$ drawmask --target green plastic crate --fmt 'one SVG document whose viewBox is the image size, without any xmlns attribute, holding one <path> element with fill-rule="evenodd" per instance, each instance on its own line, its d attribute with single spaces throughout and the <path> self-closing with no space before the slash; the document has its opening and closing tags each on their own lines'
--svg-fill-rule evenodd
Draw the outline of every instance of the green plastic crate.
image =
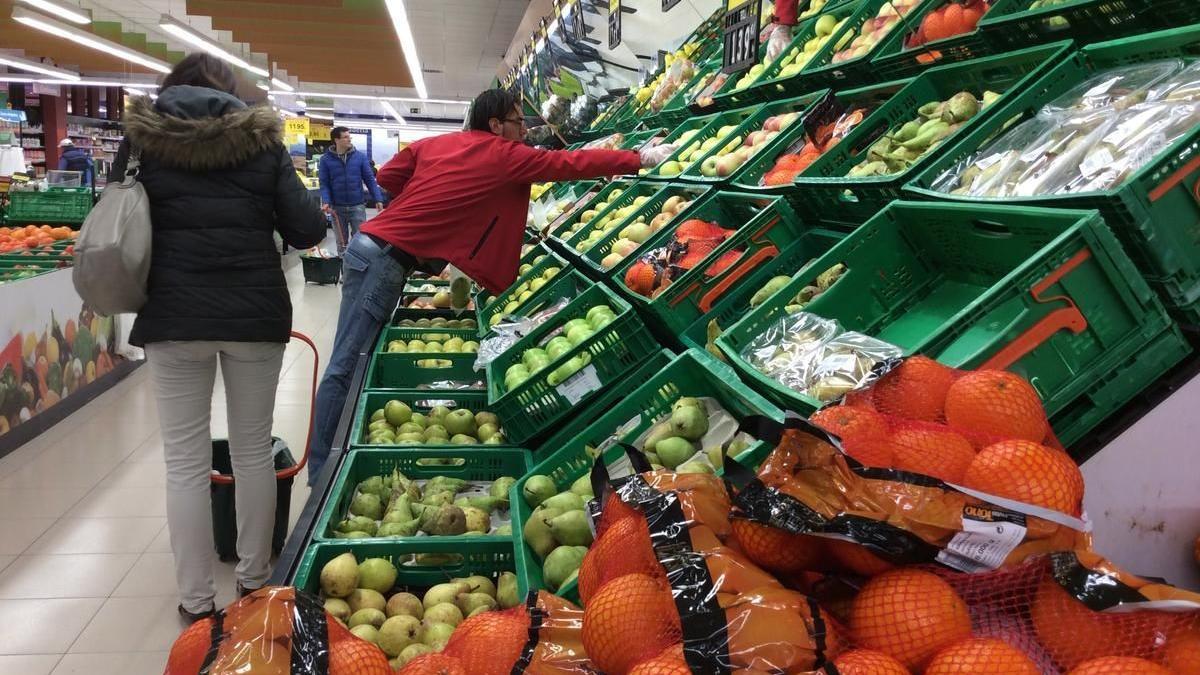
<svg viewBox="0 0 1200 675">
<path fill-rule="evenodd" d="M 587 249 L 586 239 L 596 228 L 596 224 L 610 215 L 618 222 L 625 221 L 615 217 L 614 212 L 632 206 L 639 199 L 644 201 L 652 200 L 665 186 L 661 183 L 653 181 L 638 181 L 633 183 L 617 182 L 602 192 L 589 206 L 587 210 L 575 214 L 559 233 L 559 238 L 570 253 L 574 254 L 576 258 Z M 587 211 L 596 211 L 591 219 L 584 224 L 583 217 Z M 602 201 L 611 199 L 607 207 L 597 208 Z M 575 233 L 569 233 L 567 227 L 579 227 Z"/>
<path fill-rule="evenodd" d="M 416 339 L 427 341 L 430 337 L 441 336 L 457 337 L 465 341 L 478 341 L 477 331 L 470 329 L 420 329 L 389 327 L 383 330 L 373 352 L 368 367 L 366 387 L 374 389 L 415 389 L 418 385 L 434 382 L 449 381 L 466 383 L 483 380 L 484 374 L 473 368 L 477 353 L 407 352 L 387 352 L 387 345 L 394 340 L 410 341 Z M 434 367 L 420 365 L 420 361 L 439 360 L 447 363 Z"/>
<path fill-rule="evenodd" d="M 351 551 L 359 562 L 371 558 L 385 558 L 397 567 L 398 572 L 395 589 L 414 593 L 420 597 L 431 587 L 454 578 L 480 575 L 496 581 L 502 572 L 516 572 L 512 541 L 493 537 L 457 538 L 437 538 L 425 537 L 420 540 L 396 541 L 373 540 L 369 541 L 355 540 L 309 544 L 290 582 L 293 587 L 318 595 L 320 588 L 319 576 L 323 566 L 336 557 Z M 415 564 L 414 557 L 423 554 L 445 557 L 442 564 Z"/>
<path fill-rule="evenodd" d="M 672 128 L 687 120 L 692 114 L 688 107 L 688 102 L 711 78 L 716 76 L 721 68 L 721 58 L 717 58 L 697 66 L 696 71 L 692 78 L 683 86 L 665 103 L 660 111 L 651 115 L 648 119 L 654 124 Z"/>
<path fill-rule="evenodd" d="M 996 0 L 991 11 L 981 20 L 979 27 L 997 51 L 1070 38 L 1080 45 L 1200 22 L 1200 7 L 1192 0 L 1072 0 L 1056 6 L 1028 9 L 1034 0 Z"/>
<path fill-rule="evenodd" d="M 791 125 L 733 174 L 730 181 L 730 189 L 746 192 L 794 197 L 796 191 L 792 184 L 773 186 L 762 185 L 761 181 L 767 172 L 774 168 L 776 160 L 792 146 L 806 139 L 806 130 L 802 122 Z M 840 142 L 849 144 L 854 148 L 861 138 L 868 135 L 868 126 L 869 112 L 873 112 L 897 94 L 910 80 L 897 81 L 838 92 L 823 90 L 835 98 L 841 108 L 846 109 L 856 105 L 865 107 L 868 111 L 868 117 L 853 128 Z M 818 102 L 809 112 L 816 111 L 822 106 Z"/>
<path fill-rule="evenodd" d="M 388 445 L 368 443 L 366 431 L 374 411 L 383 407 L 387 401 L 395 399 L 408 404 L 413 411 L 426 414 L 436 405 L 443 405 L 451 410 L 464 407 L 474 412 L 487 411 L 495 412 L 495 407 L 488 404 L 486 392 L 466 390 L 377 390 L 367 389 L 360 395 L 351 429 L 350 447 L 366 449 L 392 449 L 400 447 L 409 448 L 416 452 L 423 452 L 429 449 L 458 449 L 511 447 L 515 445 L 507 435 L 507 421 L 501 414 L 501 430 L 506 433 L 506 443 L 502 445 L 405 444 L 392 444 Z"/>
<path fill-rule="evenodd" d="M 659 170 L 669 162 L 678 162 L 678 158 L 686 149 L 713 139 L 715 147 L 723 147 L 737 132 L 737 128 L 757 111 L 757 106 L 719 113 L 703 117 L 690 119 L 675 129 L 664 139 L 663 143 L 678 144 L 678 139 L 687 132 L 695 131 L 686 144 L 681 144 L 673 154 L 657 166 L 649 169 L 643 169 L 640 175 L 650 179 L 675 181 L 679 174 L 665 175 Z M 680 172 L 685 171 L 688 165 L 684 164 Z"/>
<path fill-rule="evenodd" d="M 622 295 L 645 313 L 667 334 L 679 334 L 708 311 L 728 287 L 801 237 L 804 230 L 800 220 L 782 197 L 728 192 L 711 192 L 687 210 L 686 219 L 696 218 L 738 230 L 718 246 L 701 261 L 650 299 L 627 288 L 624 281 L 629 268 L 637 262 L 637 258 L 629 257 L 611 271 L 611 278 Z M 677 224 L 673 227 L 665 227 L 648 239 L 641 249 L 647 251 L 664 246 L 673 240 Z M 715 276 L 706 275 L 706 271 L 726 253 L 735 250 L 744 251 L 737 261 Z"/>
<path fill-rule="evenodd" d="M 569 301 L 577 296 L 594 283 L 572 268 L 556 275 L 549 283 L 528 299 L 520 304 L 517 314 L 524 316 L 530 316 L 547 308 L 559 301 L 565 299 Z M 494 330 L 489 326 L 485 337 L 490 337 L 494 335 Z"/>
<path fill-rule="evenodd" d="M 1027 378 L 1040 393 L 1050 416 L 1083 393 L 1096 377 L 1130 357 L 1172 322 L 1096 212 L 990 206 L 896 202 L 852 233 L 718 339 L 717 344 L 737 370 L 775 402 L 806 415 L 822 405 L 820 401 L 795 392 L 757 370 L 740 356 L 755 337 L 786 315 L 785 304 L 829 267 L 839 263 L 849 268 L 833 286 L 808 304 L 804 311 L 838 321 L 843 330 L 861 332 L 900 347 L 907 354 L 924 354 L 955 368 L 1005 367 Z"/>
<path fill-rule="evenodd" d="M 743 143 L 750 134 L 760 130 L 768 118 L 785 113 L 798 113 L 802 115 L 780 132 L 781 137 L 784 131 L 792 131 L 803 128 L 802 120 L 804 115 L 827 94 L 827 90 L 821 90 L 811 94 L 775 101 L 756 107 L 754 113 L 742 122 L 735 133 L 735 137 L 742 139 Z M 722 144 L 708 150 L 698 159 L 692 162 L 684 172 L 678 176 L 678 180 L 706 185 L 721 185 L 731 182 L 744 165 L 749 163 L 768 148 L 777 137 L 771 141 L 761 144 L 752 157 L 729 174 L 722 176 L 714 174 L 710 176 L 703 173 L 703 163 L 708 159 L 717 157 Z"/>
<path fill-rule="evenodd" d="M 69 188 L 45 192 L 13 191 L 9 193 L 10 203 L 7 212 L 7 222 L 11 224 L 26 223 L 43 224 L 81 224 L 91 210 L 93 203 L 93 196 L 90 189 L 78 188 Z"/>
<path fill-rule="evenodd" d="M 347 514 L 358 484 L 371 476 L 389 474 L 396 468 L 411 480 L 427 480 L 439 475 L 471 481 L 492 481 L 503 476 L 519 479 L 526 474 L 533 464 L 528 450 L 496 447 L 479 449 L 433 449 L 426 451 L 415 449 L 391 450 L 352 450 L 342 463 L 317 522 L 313 535 L 314 541 L 343 541 L 335 536 L 334 528 Z M 417 537 L 369 538 L 378 541 L 409 541 L 420 539 L 463 541 L 459 536 L 434 537 L 428 534 Z M 512 540 L 508 535 L 483 535 L 487 539 Z M 447 460 L 455 462 L 451 465 L 434 463 Z"/>
<path fill-rule="evenodd" d="M 540 259 L 536 256 L 528 262 L 522 263 L 522 268 L 526 269 L 509 288 L 495 298 L 485 291 L 481 291 L 475 298 L 476 311 L 481 334 L 490 334 L 497 317 L 517 311 L 525 305 L 535 306 L 539 301 L 552 287 L 563 271 L 568 269 L 568 265 L 563 259 L 547 249 L 541 247 Z M 532 283 L 538 279 L 546 280 L 536 288 L 532 288 Z M 553 267 L 558 269 L 549 278 L 545 276 Z M 512 303 L 518 303 L 515 308 L 505 311 Z M 530 284 L 529 288 L 518 291 L 524 284 Z M 530 293 L 523 300 L 519 297 L 526 292 Z"/>
<path fill-rule="evenodd" d="M 1055 434 L 1064 447 L 1070 448 L 1119 409 L 1133 400 L 1152 384 L 1168 373 L 1192 352 L 1192 348 L 1177 326 L 1171 326 L 1156 336 L 1123 362 L 1104 372 L 1095 373 L 1086 392 L 1050 417 L 1050 422 Z"/>
<path fill-rule="evenodd" d="M 943 201 L 1018 205 L 1099 210 L 1143 275 L 1158 292 L 1169 309 L 1183 322 L 1200 326 L 1200 205 L 1193 193 L 1200 178 L 1200 128 L 1193 129 L 1114 189 L 1097 192 L 998 199 L 957 197 L 931 189 L 941 175 L 985 145 L 1015 116 L 1027 118 L 1036 114 L 1041 107 L 1102 69 L 1172 57 L 1200 57 L 1200 26 L 1191 26 L 1089 46 L 1062 62 L 1004 113 L 987 119 L 941 151 L 937 157 L 913 175 L 904 192 L 911 197 Z"/>
<path fill-rule="evenodd" d="M 990 55 L 996 51 L 992 42 L 985 39 L 983 32 L 978 26 L 971 32 L 929 42 L 913 48 L 906 47 L 909 36 L 914 34 L 928 14 L 948 4 L 949 0 L 937 0 L 926 4 L 909 14 L 907 27 L 903 30 L 894 30 L 884 39 L 871 60 L 870 67 L 879 79 L 884 81 L 912 77 L 929 67 L 965 61 Z M 1031 43 L 1019 45 L 1023 47 Z"/>
<path fill-rule="evenodd" d="M 751 310 L 750 300 L 773 276 L 794 276 L 802 270 L 806 264 L 822 256 L 847 235 L 843 232 L 818 228 L 807 230 L 794 242 L 781 251 L 779 255 L 764 261 L 736 285 L 729 288 L 710 309 L 679 334 L 684 347 L 706 349 L 708 342 L 708 324 L 714 321 L 723 330 L 730 328 Z"/>
<path fill-rule="evenodd" d="M 860 126 L 859 143 L 839 143 L 820 157 L 794 182 L 798 188 L 797 205 L 808 216 L 853 227 L 873 216 L 891 201 L 900 198 L 903 186 L 946 151 L 951 144 L 992 117 L 1007 119 L 1015 107 L 1036 88 L 1049 70 L 1069 54 L 1069 43 L 1058 43 L 931 69 L 916 77 L 890 100 L 871 114 Z M 953 134 L 902 172 L 891 175 L 850 178 L 846 175 L 865 155 L 873 139 L 913 119 L 922 104 L 945 100 L 965 89 L 980 97 L 985 90 L 1001 93 L 1001 97 L 964 124 Z"/>
<path fill-rule="evenodd" d="M 477 325 L 477 321 L 474 315 L 468 311 L 460 315 L 449 309 L 428 309 L 410 308 L 401 306 L 392 311 L 391 325 L 400 326 L 401 322 L 407 321 L 420 322 L 425 321 L 432 322 L 439 319 L 449 322 L 458 321 L 457 327 L 463 327 L 461 322 L 469 321 Z M 448 326 L 426 326 L 422 325 L 413 327 L 428 329 L 433 328 L 439 330 Z"/>
<path fill-rule="evenodd" d="M 565 490 L 576 480 L 591 471 L 594 460 L 587 450 L 588 446 L 604 451 L 606 461 L 611 462 L 622 455 L 622 449 L 612 445 L 612 440 L 633 441 L 655 423 L 658 417 L 669 412 L 673 403 L 683 396 L 716 398 L 733 416 L 762 415 L 783 421 L 782 411 L 741 383 L 731 369 L 700 350 L 688 350 L 625 396 L 621 401 L 561 446 L 514 485 L 510 495 L 510 508 L 512 516 L 518 581 L 521 594 L 545 588 L 541 562 L 534 551 L 524 543 L 523 528 L 533 512 L 524 500 L 522 492 L 526 480 L 532 475 L 545 475 L 553 479 L 559 490 Z M 773 446 L 759 440 L 738 456 L 739 461 L 761 460 Z M 572 581 L 556 593 L 575 602 L 579 602 L 577 585 Z"/>
<path fill-rule="evenodd" d="M 523 444 L 549 429 L 581 404 L 595 397 L 599 389 L 611 385 L 647 358 L 658 348 L 645 326 L 629 304 L 602 285 L 596 284 L 586 289 L 556 314 L 552 320 L 540 325 L 488 365 L 489 397 L 491 408 L 503 421 L 506 436 L 512 443 Z M 504 390 L 504 374 L 510 366 L 520 361 L 526 349 L 543 344 L 569 320 L 584 317 L 591 307 L 605 303 L 615 311 L 615 319 L 512 390 Z M 557 386 L 552 386 L 547 380 L 555 370 L 576 356 L 587 354 L 590 362 L 577 374 Z"/>
<path fill-rule="evenodd" d="M 638 182 L 628 179 L 614 181 L 604 185 L 598 185 L 579 199 L 568 209 L 564 210 L 562 215 L 548 226 L 547 230 L 550 236 L 561 241 L 566 241 L 571 236 L 568 232 L 569 228 L 579 221 L 582 214 L 607 199 L 609 195 L 628 189 L 634 186 Z"/>
<path fill-rule="evenodd" d="M 641 216 L 649 224 L 659 214 L 666 201 L 675 196 L 694 203 L 677 212 L 675 216 L 663 225 L 663 229 L 672 229 L 680 222 L 690 217 L 694 206 L 711 188 L 672 183 L 663 186 L 647 201 L 624 218 L 605 235 L 582 253 L 575 264 L 592 278 L 600 280 L 607 279 L 610 271 L 601 264 L 612 251 L 612 245 L 619 239 L 622 230 Z M 647 249 L 649 243 L 654 237 L 650 237 L 624 258 L 635 258 Z"/>
</svg>

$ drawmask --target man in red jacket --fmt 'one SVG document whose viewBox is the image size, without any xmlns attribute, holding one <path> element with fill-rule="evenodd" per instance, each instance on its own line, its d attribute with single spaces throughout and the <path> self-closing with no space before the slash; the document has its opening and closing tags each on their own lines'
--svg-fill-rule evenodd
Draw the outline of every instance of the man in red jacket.
<svg viewBox="0 0 1200 675">
<path fill-rule="evenodd" d="M 522 144 L 526 131 L 518 100 L 506 91 L 495 89 L 481 93 L 471 107 L 468 130 L 419 140 L 398 153 L 380 169 L 377 182 L 395 197 L 384 211 L 364 225 L 345 250 L 343 261 L 343 292 L 334 347 L 317 395 L 315 430 L 310 446 L 309 484 L 314 483 L 331 449 L 336 426 L 347 398 L 350 374 L 361 351 L 371 349 L 371 342 L 394 309 L 411 270 L 439 271 L 451 263 L 494 294 L 502 291 L 516 280 L 532 183 L 630 174 L 663 161 L 675 148 L 661 145 L 638 152 L 601 150 L 541 151 Z"/>
</svg>

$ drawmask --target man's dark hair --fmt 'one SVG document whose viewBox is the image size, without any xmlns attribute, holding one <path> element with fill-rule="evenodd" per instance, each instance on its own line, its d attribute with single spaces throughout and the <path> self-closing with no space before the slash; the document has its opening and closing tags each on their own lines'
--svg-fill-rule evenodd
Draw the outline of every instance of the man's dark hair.
<svg viewBox="0 0 1200 675">
<path fill-rule="evenodd" d="M 332 128 L 330 132 L 330 138 L 333 140 L 340 138 L 342 134 L 347 132 L 350 130 L 344 126 L 337 126 Z"/>
<path fill-rule="evenodd" d="M 177 63 L 169 74 L 165 76 L 160 85 L 160 90 L 179 85 L 186 85 L 209 88 L 231 94 L 235 93 L 238 82 L 234 71 L 223 61 L 206 53 L 200 52 L 189 54 Z"/>
<path fill-rule="evenodd" d="M 493 118 L 504 120 L 518 103 L 517 98 L 509 92 L 502 89 L 489 89 L 478 95 L 471 106 L 469 121 L 469 129 L 490 132 L 489 120 Z"/>
</svg>

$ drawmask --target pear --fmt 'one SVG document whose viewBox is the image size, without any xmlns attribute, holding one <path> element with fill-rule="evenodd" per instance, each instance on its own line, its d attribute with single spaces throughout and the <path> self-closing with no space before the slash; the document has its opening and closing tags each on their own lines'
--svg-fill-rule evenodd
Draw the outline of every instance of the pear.
<svg viewBox="0 0 1200 675">
<path fill-rule="evenodd" d="M 556 508 L 563 511 L 576 510 L 582 511 L 585 506 L 583 499 L 577 494 L 569 491 L 560 493 L 544 501 L 541 505 L 546 508 Z"/>
<path fill-rule="evenodd" d="M 490 516 L 486 510 L 470 506 L 461 509 L 464 515 L 465 521 L 465 530 L 485 534 L 490 530 L 491 524 Z"/>
<path fill-rule="evenodd" d="M 439 506 L 452 504 L 455 498 L 454 492 L 445 490 L 437 491 L 427 488 L 421 499 L 420 503 L 426 506 Z"/>
<path fill-rule="evenodd" d="M 426 491 L 448 491 L 452 493 L 456 493 L 463 490 L 468 485 L 464 479 L 448 477 L 439 475 L 431 479 L 426 486 Z"/>
<path fill-rule="evenodd" d="M 352 613 L 355 613 L 362 609 L 368 608 L 377 609 L 381 611 L 385 609 L 386 605 L 386 601 L 381 593 L 372 589 L 356 588 L 346 599 Z"/>
<path fill-rule="evenodd" d="M 498 427 L 500 426 L 500 420 L 498 416 L 493 413 L 484 411 L 475 412 L 475 421 L 477 426 L 481 426 L 485 424 L 491 424 Z"/>
<path fill-rule="evenodd" d="M 414 517 L 411 506 L 411 500 L 407 494 L 403 494 L 394 499 L 387 512 L 383 517 L 382 522 L 406 522 L 410 520 Z"/>
<path fill-rule="evenodd" d="M 470 587 L 472 593 L 485 593 L 495 598 L 497 592 L 496 585 L 492 580 L 486 577 L 478 575 L 453 580 L 467 583 Z"/>
<path fill-rule="evenodd" d="M 544 558 L 558 545 L 551 531 L 547 521 L 559 515 L 561 511 L 556 508 L 539 508 L 528 520 L 524 526 L 523 533 L 525 542 L 540 558 Z"/>
<path fill-rule="evenodd" d="M 420 520 L 415 518 L 405 522 L 385 522 L 379 527 L 375 536 L 380 537 L 411 537 L 416 535 L 419 530 Z"/>
<path fill-rule="evenodd" d="M 586 513 L 581 510 L 571 510 L 565 512 L 549 521 L 550 530 L 555 539 L 560 545 L 569 546 L 586 546 L 592 544 L 593 538 Z"/>
<path fill-rule="evenodd" d="M 381 610 L 373 608 L 365 608 L 357 611 L 352 614 L 349 620 L 349 627 L 352 628 L 359 625 L 368 624 L 378 628 L 382 625 L 387 618 Z"/>
<path fill-rule="evenodd" d="M 390 657 L 397 657 L 407 647 L 412 644 L 421 642 L 422 624 L 420 620 L 408 615 L 398 615 L 387 619 L 379 629 L 377 645 Z"/>
<path fill-rule="evenodd" d="M 674 411 L 684 407 L 693 407 L 703 411 L 707 409 L 704 403 L 701 399 L 693 397 L 682 397 L 672 404 L 672 411 Z"/>
<path fill-rule="evenodd" d="M 390 590 L 395 582 L 397 574 L 396 569 L 389 560 L 381 558 L 371 558 L 359 563 L 359 588 L 377 591 L 382 594 Z"/>
<path fill-rule="evenodd" d="M 388 618 L 402 614 L 414 617 L 418 619 L 423 619 L 424 615 L 424 607 L 421 599 L 411 593 L 405 592 L 398 592 L 388 599 L 385 608 L 385 613 Z"/>
<path fill-rule="evenodd" d="M 466 523 L 466 516 L 462 508 L 450 504 L 445 504 L 435 509 L 427 507 L 422 513 L 421 518 L 420 529 L 431 535 L 440 536 L 450 536 L 463 534 L 467 530 Z"/>
<path fill-rule="evenodd" d="M 327 597 L 344 598 L 350 595 L 358 585 L 358 565 L 353 553 L 348 552 L 338 556 L 324 565 L 320 574 L 320 585 L 322 593 Z"/>
<path fill-rule="evenodd" d="M 643 443 L 643 451 L 647 453 L 652 453 L 656 452 L 657 443 L 664 439 L 675 435 L 669 422 L 662 422 L 653 427 Z"/>
<path fill-rule="evenodd" d="M 346 601 L 338 598 L 327 598 L 324 603 L 324 608 L 326 612 L 343 622 L 347 621 L 352 613 L 350 606 Z"/>
<path fill-rule="evenodd" d="M 496 596 L 499 606 L 504 609 L 512 608 L 520 604 L 518 581 L 516 575 L 511 572 L 503 572 L 499 578 L 497 586 Z"/>
<path fill-rule="evenodd" d="M 665 467 L 669 469 L 673 469 L 691 458 L 696 452 L 694 446 L 687 439 L 679 437 L 672 437 L 662 440 L 657 444 L 655 453 Z"/>
<path fill-rule="evenodd" d="M 456 600 L 456 604 L 463 613 L 468 616 L 480 607 L 484 607 L 489 610 L 497 608 L 497 603 L 494 597 L 485 593 L 465 593 L 458 596 Z"/>
<path fill-rule="evenodd" d="M 427 644 L 421 643 L 413 643 L 404 648 L 398 657 L 389 661 L 389 665 L 391 665 L 394 671 L 398 670 L 411 661 L 422 655 L 435 652 L 435 650 Z"/>
<path fill-rule="evenodd" d="M 525 501 L 532 507 L 536 507 L 557 493 L 557 488 L 553 480 L 547 476 L 541 475 L 532 475 L 526 479 L 522 491 Z"/>
<path fill-rule="evenodd" d="M 502 476 L 494 481 L 489 488 L 488 496 L 504 500 L 507 507 L 508 496 L 512 486 L 516 483 L 516 479 L 508 476 Z"/>
<path fill-rule="evenodd" d="M 353 532 L 357 531 L 364 532 L 368 534 L 374 534 L 377 528 L 377 526 L 374 520 L 361 516 L 352 516 L 348 519 L 344 520 L 339 523 L 335 530 L 339 532 Z"/>
<path fill-rule="evenodd" d="M 714 473 L 713 467 L 706 463 L 693 461 L 689 461 L 680 465 L 675 469 L 677 473 L 685 474 L 688 473 L 696 474 L 701 473 L 706 473 L 710 474 Z"/>
<path fill-rule="evenodd" d="M 512 536 L 512 527 L 511 523 L 507 523 L 495 529 L 491 534 L 495 536 Z"/>
<path fill-rule="evenodd" d="M 703 409 L 691 406 L 682 406 L 675 409 L 672 413 L 670 420 L 671 427 L 675 434 L 690 441 L 698 441 L 708 432 L 708 414 Z"/>
<path fill-rule="evenodd" d="M 447 643 L 455 628 L 456 624 L 441 622 L 433 622 L 425 621 L 424 625 L 423 638 L 424 644 L 434 651 L 441 651 Z M 459 613 L 459 620 L 462 620 L 461 613 L 455 606 L 446 605 Z"/>
<path fill-rule="evenodd" d="M 349 510 L 352 515 L 365 517 L 374 520 L 379 520 L 383 514 L 383 505 L 378 495 L 371 493 L 360 492 L 354 496 L 350 505 Z"/>
<path fill-rule="evenodd" d="M 452 602 L 444 602 L 426 607 L 425 616 L 425 622 L 429 624 L 436 623 L 441 623 L 453 626 L 456 626 L 464 620 L 464 616 L 458 606 Z"/>
<path fill-rule="evenodd" d="M 573 482 L 569 489 L 573 493 L 586 500 L 594 497 L 594 493 L 590 474 L 585 474 Z"/>
<path fill-rule="evenodd" d="M 493 511 L 497 509 L 504 509 L 508 507 L 508 502 L 506 498 L 487 496 L 472 496 L 470 497 L 461 497 L 455 500 L 454 504 L 460 508 L 471 507 L 482 510 L 490 514 Z"/>
<path fill-rule="evenodd" d="M 350 632 L 357 637 L 373 644 L 377 644 L 378 636 L 378 631 L 376 627 L 370 624 L 360 624 L 350 628 Z"/>
<path fill-rule="evenodd" d="M 550 553 L 546 558 L 543 565 L 543 578 L 547 585 L 556 592 L 564 585 L 569 578 L 576 574 L 587 552 L 587 548 L 583 546 L 560 546 Z"/>
<path fill-rule="evenodd" d="M 438 584 L 430 588 L 423 597 L 423 604 L 425 608 L 427 617 L 431 608 L 437 605 L 445 603 L 453 604 L 458 594 L 470 592 L 470 586 L 464 582 L 451 582 L 447 583 Z"/>
</svg>

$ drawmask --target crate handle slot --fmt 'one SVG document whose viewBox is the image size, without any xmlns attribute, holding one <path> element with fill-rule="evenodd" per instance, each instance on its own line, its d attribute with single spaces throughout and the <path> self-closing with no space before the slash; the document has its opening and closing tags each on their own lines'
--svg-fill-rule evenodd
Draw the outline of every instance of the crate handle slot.
<svg viewBox="0 0 1200 675">
<path fill-rule="evenodd" d="M 1149 191 L 1148 197 L 1151 202 L 1156 202 L 1164 196 L 1172 189 L 1181 183 L 1192 172 L 1200 168 L 1200 156 L 1196 156 L 1172 174 L 1156 187 Z M 1194 198 L 1200 204 L 1200 179 L 1198 179 L 1191 191 Z"/>
<path fill-rule="evenodd" d="M 777 256 L 779 252 L 777 247 L 771 245 L 758 250 L 738 263 L 728 274 L 700 298 L 699 307 L 703 313 L 708 313 L 721 296 L 764 261 Z"/>
<path fill-rule="evenodd" d="M 990 237 L 994 237 L 1011 238 L 1013 235 L 1010 228 L 1002 222 L 987 220 L 977 220 L 972 221 L 973 227 L 982 235 Z"/>
<path fill-rule="evenodd" d="M 1030 352 L 1042 344 L 1060 330 L 1069 330 L 1078 335 L 1089 325 L 1071 297 L 1063 295 L 1042 298 L 1043 293 L 1064 276 L 1092 257 L 1090 249 L 1083 248 L 1031 288 L 1030 295 L 1039 303 L 1062 301 L 1069 306 L 1057 309 L 1048 314 L 1004 347 L 978 368 L 983 369 L 1007 369 Z"/>
<path fill-rule="evenodd" d="M 413 460 L 417 466 L 428 467 L 436 466 L 439 467 L 461 467 L 466 465 L 466 459 L 461 457 L 423 457 Z M 447 459 L 451 463 L 446 463 Z"/>
</svg>

